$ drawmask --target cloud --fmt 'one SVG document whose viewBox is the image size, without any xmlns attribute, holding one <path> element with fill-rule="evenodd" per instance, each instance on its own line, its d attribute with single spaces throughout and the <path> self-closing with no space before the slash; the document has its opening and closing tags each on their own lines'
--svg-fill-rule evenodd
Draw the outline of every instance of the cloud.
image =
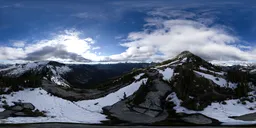
<svg viewBox="0 0 256 128">
<path fill-rule="evenodd" d="M 13 46 L 19 48 L 21 48 L 25 46 L 25 42 L 23 41 L 11 41 L 13 42 Z"/>
<path fill-rule="evenodd" d="M 36 60 L 48 60 L 50 58 L 57 58 L 62 59 L 66 60 L 64 59 L 68 59 L 78 62 L 88 62 L 91 60 L 86 59 L 80 55 L 73 53 L 67 52 L 64 48 L 64 46 L 63 46 L 59 45 L 61 46 L 55 47 L 47 46 L 37 51 L 27 54 L 27 57 L 26 58 L 22 58 L 22 59 L 35 61 Z"/>
<path fill-rule="evenodd" d="M 91 52 L 91 50 L 99 49 L 99 47 L 97 46 L 93 46 L 95 45 L 95 41 L 91 38 L 82 38 L 80 37 L 81 33 L 75 30 L 66 30 L 60 34 L 58 34 L 53 37 L 49 39 L 40 40 L 36 42 L 32 43 L 27 43 L 25 46 L 25 43 L 20 41 L 16 42 L 13 43 L 13 47 L 0 47 L 0 59 L 3 60 L 24 60 L 35 61 L 56 59 L 59 60 L 67 60 L 81 62 L 89 62 L 87 61 L 92 60 L 96 61 L 101 59 L 105 57 L 102 57 L 95 55 L 97 54 Z"/>
<path fill-rule="evenodd" d="M 101 48 L 102 47 L 96 46 L 98 47 L 93 47 L 92 50 L 97 50 Z"/>
<path fill-rule="evenodd" d="M 133 60 L 152 61 L 164 59 L 169 59 L 174 56 L 185 50 L 188 50 L 208 60 L 256 60 L 256 54 L 252 54 L 252 51 L 243 51 L 236 46 L 240 40 L 236 37 L 227 33 L 225 30 L 218 27 L 210 27 L 201 23 L 197 21 L 187 20 L 162 20 L 158 22 L 146 23 L 150 26 L 155 27 L 156 29 L 148 31 L 148 29 L 138 32 L 131 32 L 127 38 L 128 42 L 121 43 L 121 46 L 128 47 L 126 51 L 122 53 L 110 56 L 111 59 L 118 60 Z M 158 25 L 158 27 L 154 26 Z"/>
</svg>

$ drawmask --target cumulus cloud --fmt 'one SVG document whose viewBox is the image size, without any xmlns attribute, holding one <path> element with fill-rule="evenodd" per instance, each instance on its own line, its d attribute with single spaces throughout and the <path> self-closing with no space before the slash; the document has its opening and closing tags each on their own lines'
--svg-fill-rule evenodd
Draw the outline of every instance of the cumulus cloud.
<svg viewBox="0 0 256 128">
<path fill-rule="evenodd" d="M 87 62 L 91 60 L 86 59 L 80 55 L 79 55 L 75 53 L 68 52 L 63 48 L 66 46 L 61 45 L 63 46 L 59 45 L 61 46 L 55 47 L 47 46 L 37 51 L 35 51 L 26 55 L 28 56 L 26 58 L 22 58 L 22 59 L 35 61 L 36 60 L 48 60 L 50 58 L 57 58 L 62 59 L 66 60 L 64 59 L 68 59 L 78 62 Z"/>
<path fill-rule="evenodd" d="M 25 42 L 23 41 L 13 41 L 13 46 L 16 47 L 21 48 L 25 46 Z"/>
<path fill-rule="evenodd" d="M 227 33 L 224 29 L 212 27 L 203 24 L 197 21 L 187 20 L 162 20 L 156 24 L 156 20 L 152 23 L 149 23 L 146 25 L 156 27 L 154 26 L 158 25 L 157 29 L 149 31 L 146 29 L 143 31 L 130 33 L 127 38 L 128 42 L 121 43 L 121 46 L 127 47 L 127 50 L 123 53 L 110 56 L 111 59 L 118 60 L 149 60 L 153 61 L 157 58 L 158 59 L 169 59 L 174 56 L 185 50 L 188 50 L 208 60 L 251 60 L 256 59 L 256 55 L 251 53 L 253 51 L 243 51 L 236 46 L 239 39 Z"/>
<path fill-rule="evenodd" d="M 26 46 L 24 42 L 15 42 L 13 43 L 13 47 L 0 47 L 0 59 L 5 60 L 27 60 L 31 61 L 50 60 L 52 59 L 57 60 L 67 60 L 81 62 L 87 62 L 91 60 L 97 61 L 103 58 L 91 52 L 91 50 L 99 49 L 99 47 L 97 46 L 93 46 L 95 45 L 95 41 L 91 38 L 82 38 L 80 37 L 81 33 L 74 30 L 65 30 L 62 34 L 58 34 L 55 36 L 49 39 L 40 40 L 34 43 L 27 43 Z"/>
</svg>

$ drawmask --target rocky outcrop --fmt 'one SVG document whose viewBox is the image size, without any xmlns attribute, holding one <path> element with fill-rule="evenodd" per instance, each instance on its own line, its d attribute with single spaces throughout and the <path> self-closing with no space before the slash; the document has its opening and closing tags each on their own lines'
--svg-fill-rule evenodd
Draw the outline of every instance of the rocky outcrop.
<svg viewBox="0 0 256 128">
<path fill-rule="evenodd" d="M 163 104 L 163 100 L 165 99 L 167 93 L 171 91 L 171 89 L 168 84 L 167 84 L 163 81 L 162 80 L 161 76 L 158 72 L 157 70 L 151 70 L 146 73 L 149 77 L 147 83 L 143 84 L 135 94 L 117 103 L 112 106 L 105 107 L 103 108 L 104 112 L 109 114 L 109 116 L 111 116 L 120 119 L 118 120 L 126 121 L 131 123 L 144 124 L 149 124 L 161 121 L 167 118 L 168 117 L 168 113 L 165 109 Z"/>
<path fill-rule="evenodd" d="M 23 110 L 23 107 L 19 106 L 13 106 L 15 107 L 11 107 L 11 110 L 15 111 L 19 111 Z"/>
<path fill-rule="evenodd" d="M 35 109 L 35 106 L 33 104 L 29 103 L 23 103 L 23 108 L 33 110 Z"/>
<path fill-rule="evenodd" d="M 252 114 L 248 114 L 240 116 L 232 117 L 233 118 L 238 120 L 249 121 L 256 121 L 256 113 L 250 113 Z"/>
<path fill-rule="evenodd" d="M 35 106 L 33 104 L 29 103 L 14 102 L 14 106 L 5 106 L 6 111 L 0 112 L 0 119 L 4 119 L 10 117 L 32 117 L 45 116 L 44 113 L 45 112 L 41 112 L 38 110 L 36 109 L 35 111 Z"/>
<path fill-rule="evenodd" d="M 199 114 L 195 115 L 191 115 L 186 117 L 180 118 L 184 121 L 190 123 L 199 125 L 203 125 L 212 124 L 213 122 L 211 119 L 206 117 L 202 115 L 197 115 Z"/>
<path fill-rule="evenodd" d="M 6 110 L 2 112 L 0 112 L 0 119 L 4 119 L 10 117 L 11 117 L 11 115 L 15 112 L 11 110 Z"/>
</svg>

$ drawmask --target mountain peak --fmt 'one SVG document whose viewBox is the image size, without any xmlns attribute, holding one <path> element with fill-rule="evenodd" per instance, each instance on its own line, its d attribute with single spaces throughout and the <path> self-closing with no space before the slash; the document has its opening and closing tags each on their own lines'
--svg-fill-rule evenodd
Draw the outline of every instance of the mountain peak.
<svg viewBox="0 0 256 128">
<path fill-rule="evenodd" d="M 179 59 L 187 57 L 190 57 L 195 56 L 193 57 L 197 56 L 195 55 L 189 51 L 185 51 L 181 52 L 181 53 L 177 55 L 178 60 Z"/>
</svg>

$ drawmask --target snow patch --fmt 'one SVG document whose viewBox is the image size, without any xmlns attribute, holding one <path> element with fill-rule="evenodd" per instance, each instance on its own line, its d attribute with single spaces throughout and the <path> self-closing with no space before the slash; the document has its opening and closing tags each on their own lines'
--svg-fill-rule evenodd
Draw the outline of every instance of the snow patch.
<svg viewBox="0 0 256 128">
<path fill-rule="evenodd" d="M 166 67 L 178 62 L 180 61 L 178 60 L 176 60 L 174 61 L 164 65 L 156 66 L 156 68 Z"/>
<path fill-rule="evenodd" d="M 186 57 L 184 58 L 179 62 L 181 62 L 183 63 L 187 61 L 187 57 Z"/>
<path fill-rule="evenodd" d="M 90 100 L 80 101 L 76 103 L 77 105 L 82 106 L 91 111 L 96 112 L 102 112 L 102 107 L 106 106 L 110 106 L 114 104 L 124 98 L 124 96 L 125 94 L 127 98 L 128 97 L 135 93 L 139 88 L 142 84 L 147 82 L 147 78 L 145 78 L 139 81 L 135 82 L 115 92 L 111 93 L 104 97 L 98 99 Z"/>
<path fill-rule="evenodd" d="M 137 81 L 139 79 L 146 73 L 142 73 L 134 77 Z"/>
<path fill-rule="evenodd" d="M 159 72 L 163 75 L 163 79 L 168 81 L 172 78 L 174 71 L 172 68 L 167 68 L 163 70 L 158 69 Z"/>
<path fill-rule="evenodd" d="M 236 120 L 229 117 L 236 116 L 241 116 L 246 114 L 255 113 L 256 111 L 256 110 L 249 110 L 250 107 L 253 107 L 253 109 L 256 105 L 255 103 L 251 103 L 247 101 L 246 100 L 246 105 L 241 104 L 238 104 L 239 99 L 229 100 L 225 100 L 226 104 L 225 105 L 217 102 L 215 102 L 208 106 L 202 111 L 196 111 L 190 110 L 186 108 L 181 106 L 182 101 L 178 98 L 175 92 L 169 94 L 166 100 L 170 102 L 173 102 L 176 106 L 172 108 L 178 113 L 182 113 L 191 114 L 199 113 L 211 118 L 218 120 L 224 124 L 226 125 L 230 124 L 237 124 L 241 125 L 250 124 L 256 124 L 256 121 L 248 121 Z"/>
<path fill-rule="evenodd" d="M 233 83 L 227 83 L 228 82 L 224 79 L 220 77 L 215 77 L 212 75 L 206 74 L 201 72 L 195 71 L 193 71 L 202 76 L 203 76 L 203 77 L 213 81 L 213 82 L 221 87 L 227 87 L 232 88 L 233 89 L 237 87 L 237 84 Z M 228 84 L 228 86 L 226 85 Z"/>
<path fill-rule="evenodd" d="M 71 71 L 73 69 L 71 69 L 67 66 L 63 66 L 59 67 L 57 66 L 56 68 L 56 72 L 58 72 L 58 74 L 62 75 L 66 74 L 66 73 Z"/>
<path fill-rule="evenodd" d="M 225 73 L 223 72 L 214 72 L 216 71 L 209 70 L 205 68 L 200 66 L 199 69 L 204 71 L 208 71 L 212 73 L 218 74 L 223 76 Z"/>
<path fill-rule="evenodd" d="M 23 74 L 28 71 L 41 71 L 43 67 L 43 66 L 47 64 L 46 62 L 39 62 L 41 63 L 31 62 L 33 63 L 29 63 L 22 65 L 17 65 L 17 66 L 15 65 L 9 68 L 9 69 L 13 69 L 6 75 L 15 76 L 19 76 Z"/>
<path fill-rule="evenodd" d="M 12 95 L 1 95 L 6 97 L 6 100 L 9 105 L 14 105 L 13 102 L 17 102 L 19 101 L 32 103 L 35 107 L 41 111 L 46 111 L 47 117 L 13 117 L 5 119 L 0 120 L 1 123 L 25 123 L 48 122 L 62 122 L 85 123 L 90 123 L 88 124 L 97 123 L 101 123 L 101 121 L 107 120 L 106 116 L 101 113 L 104 106 L 112 105 L 120 100 L 124 97 L 124 93 L 128 97 L 138 90 L 142 83 L 147 81 L 147 77 L 141 80 L 133 83 L 123 88 L 122 88 L 115 92 L 111 93 L 104 97 L 92 100 L 88 100 L 73 102 L 51 95 L 44 90 L 40 88 L 32 89 L 34 90 L 27 89 L 13 93 Z"/>
</svg>

